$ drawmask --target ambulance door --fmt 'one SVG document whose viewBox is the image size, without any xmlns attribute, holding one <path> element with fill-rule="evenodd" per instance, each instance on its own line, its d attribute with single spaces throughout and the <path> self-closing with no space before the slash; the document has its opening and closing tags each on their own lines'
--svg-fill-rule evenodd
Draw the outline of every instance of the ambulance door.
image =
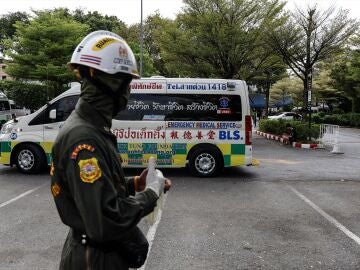
<svg viewBox="0 0 360 270">
<path fill-rule="evenodd" d="M 51 150 L 52 145 L 56 138 L 59 131 L 63 125 L 65 121 L 74 109 L 80 95 L 70 95 L 72 96 L 67 96 L 60 99 L 51 104 L 47 107 L 45 111 L 46 111 L 43 125 L 44 140 L 43 144 L 45 149 L 46 147 L 46 152 Z"/>
</svg>

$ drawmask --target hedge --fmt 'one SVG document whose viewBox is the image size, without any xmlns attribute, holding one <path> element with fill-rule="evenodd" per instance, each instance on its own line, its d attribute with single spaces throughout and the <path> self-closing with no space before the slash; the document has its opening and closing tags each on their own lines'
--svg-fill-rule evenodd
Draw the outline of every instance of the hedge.
<svg viewBox="0 0 360 270">
<path fill-rule="evenodd" d="M 22 107 L 25 107 L 32 110 L 36 110 L 47 102 L 47 90 L 46 86 L 37 84 L 23 82 L 17 81 L 2 80 L 0 83 L 0 91 L 2 91 L 6 94 L 8 98 L 14 100 L 16 104 Z"/>
<path fill-rule="evenodd" d="M 360 113 L 335 114 L 327 115 L 325 115 L 320 113 L 318 114 L 314 114 L 313 116 L 313 120 L 315 123 L 322 124 L 330 124 L 342 126 L 360 127 Z"/>
<path fill-rule="evenodd" d="M 290 125 L 296 129 L 297 135 L 297 141 L 302 142 L 308 142 L 308 138 L 310 134 L 311 139 L 310 141 L 316 140 L 319 136 L 320 132 L 320 125 L 318 124 L 313 124 L 311 125 L 311 129 L 309 131 L 309 126 L 308 122 L 293 121 L 281 120 L 277 120 L 261 119 L 259 125 L 259 131 L 276 135 L 281 135 L 286 132 L 286 124 L 290 123 Z"/>
</svg>

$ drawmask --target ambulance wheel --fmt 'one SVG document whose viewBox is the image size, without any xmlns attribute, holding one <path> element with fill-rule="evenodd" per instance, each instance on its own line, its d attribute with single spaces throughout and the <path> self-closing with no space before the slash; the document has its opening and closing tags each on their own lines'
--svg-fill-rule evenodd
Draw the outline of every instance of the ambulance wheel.
<svg viewBox="0 0 360 270">
<path fill-rule="evenodd" d="M 212 177 L 218 175 L 223 168 L 223 161 L 221 153 L 217 148 L 211 145 L 203 146 L 196 149 L 190 153 L 189 160 L 189 167 L 192 174 L 199 177 Z"/>
<path fill-rule="evenodd" d="M 34 145 L 30 144 L 26 144 L 21 146 L 20 147 L 16 152 L 15 159 L 15 163 L 17 167 L 18 170 L 23 173 L 30 174 L 35 174 L 40 172 L 45 168 L 46 162 L 46 157 L 40 148 Z"/>
</svg>

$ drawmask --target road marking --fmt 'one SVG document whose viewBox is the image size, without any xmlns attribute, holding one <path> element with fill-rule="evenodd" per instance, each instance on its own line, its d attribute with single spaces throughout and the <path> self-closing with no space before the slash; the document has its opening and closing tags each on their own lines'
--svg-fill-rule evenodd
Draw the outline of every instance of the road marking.
<svg viewBox="0 0 360 270">
<path fill-rule="evenodd" d="M 140 270 L 145 270 L 146 265 L 149 257 L 150 252 L 157 229 L 158 226 L 160 222 L 162 214 L 162 210 L 161 207 L 158 211 L 158 215 L 156 216 L 156 220 L 154 224 L 150 226 L 150 227 L 147 234 L 147 239 L 149 243 L 148 253 L 148 257 L 145 262 L 143 266 L 140 268 L 137 269 Z M 162 195 L 164 196 L 162 204 L 164 207 L 167 196 L 167 194 Z"/>
<path fill-rule="evenodd" d="M 48 183 L 45 183 L 41 185 L 25 192 L 16 197 L 13 198 L 5 202 L 0 204 L 0 208 L 1 208 L 21 198 L 32 193 L 37 190 L 46 185 L 48 185 Z"/>
<path fill-rule="evenodd" d="M 328 214 L 302 194 L 294 188 L 290 186 L 288 187 L 299 197 L 308 204 L 315 210 L 325 218 L 331 223 L 344 233 L 350 238 L 355 241 L 359 246 L 360 244 L 360 238 L 348 229 L 334 218 Z"/>
</svg>

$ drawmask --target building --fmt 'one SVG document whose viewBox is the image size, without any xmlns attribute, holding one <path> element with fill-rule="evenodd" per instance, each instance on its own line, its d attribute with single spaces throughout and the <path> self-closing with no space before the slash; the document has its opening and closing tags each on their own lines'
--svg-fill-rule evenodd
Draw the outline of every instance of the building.
<svg viewBox="0 0 360 270">
<path fill-rule="evenodd" d="M 6 68 L 7 65 L 4 62 L 4 57 L 3 59 L 0 55 L 0 80 L 8 80 L 10 79 L 11 81 L 11 77 L 5 72 Z"/>
</svg>

